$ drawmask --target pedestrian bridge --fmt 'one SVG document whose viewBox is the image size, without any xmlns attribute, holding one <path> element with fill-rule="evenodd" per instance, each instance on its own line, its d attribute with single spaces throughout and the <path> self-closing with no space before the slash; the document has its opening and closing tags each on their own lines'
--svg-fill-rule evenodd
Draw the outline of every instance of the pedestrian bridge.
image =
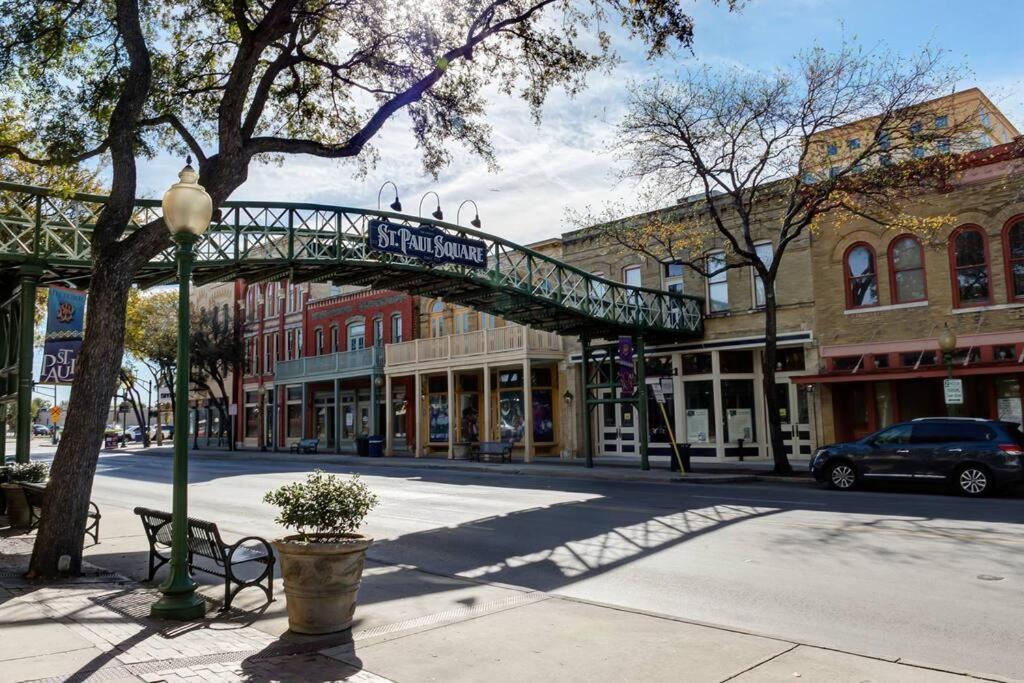
<svg viewBox="0 0 1024 683">
<path fill-rule="evenodd" d="M 541 330 L 597 338 L 642 334 L 649 340 L 697 338 L 703 335 L 702 299 L 613 282 L 497 236 L 436 220 L 385 211 L 303 203 L 229 201 L 218 209 L 210 228 L 195 246 L 194 278 L 198 284 L 242 278 L 253 283 L 287 277 L 296 282 L 327 281 L 401 291 L 468 306 Z M 64 195 L 49 189 L 0 182 L 0 273 L 15 271 L 24 264 L 44 267 L 42 281 L 87 288 L 91 270 L 90 241 L 92 228 L 106 197 L 87 194 Z M 137 274 L 137 283 L 145 288 L 175 281 L 173 246 L 161 253 Z M 160 200 L 139 199 L 132 222 L 136 229 L 160 217 Z"/>
</svg>

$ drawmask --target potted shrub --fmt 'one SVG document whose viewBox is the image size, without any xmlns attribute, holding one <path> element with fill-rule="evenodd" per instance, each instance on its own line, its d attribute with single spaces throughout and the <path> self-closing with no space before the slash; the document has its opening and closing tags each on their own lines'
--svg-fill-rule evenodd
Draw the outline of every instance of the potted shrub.
<svg viewBox="0 0 1024 683">
<path fill-rule="evenodd" d="M 366 553 L 373 539 L 356 533 L 370 510 L 377 505 L 378 499 L 356 475 L 348 479 L 316 470 L 304 481 L 286 485 L 265 494 L 264 501 L 279 507 L 277 523 L 298 533 L 271 542 L 280 557 L 290 630 L 298 633 L 321 634 L 344 630 L 351 626 Z"/>
<path fill-rule="evenodd" d="M 30 526 L 30 516 L 28 503 L 21 486 L 22 483 L 43 483 L 48 479 L 49 467 L 46 463 L 36 462 L 16 463 L 8 467 L 10 483 L 1 484 L 6 502 L 9 525 L 16 528 L 24 528 Z"/>
</svg>

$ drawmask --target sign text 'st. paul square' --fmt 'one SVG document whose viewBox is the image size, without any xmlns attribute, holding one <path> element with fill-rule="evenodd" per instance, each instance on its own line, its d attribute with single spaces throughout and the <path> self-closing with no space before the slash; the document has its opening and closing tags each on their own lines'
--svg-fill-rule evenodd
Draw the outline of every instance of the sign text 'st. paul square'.
<svg viewBox="0 0 1024 683">
<path fill-rule="evenodd" d="M 480 240 L 451 235 L 431 226 L 413 227 L 371 219 L 368 228 L 368 243 L 371 249 L 410 256 L 431 264 L 449 263 L 477 268 L 487 268 L 487 250 L 486 243 Z"/>
</svg>

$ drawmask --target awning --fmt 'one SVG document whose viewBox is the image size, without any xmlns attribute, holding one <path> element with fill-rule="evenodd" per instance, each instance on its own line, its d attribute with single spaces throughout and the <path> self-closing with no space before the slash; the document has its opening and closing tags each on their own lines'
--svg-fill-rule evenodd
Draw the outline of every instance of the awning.
<svg viewBox="0 0 1024 683">
<path fill-rule="evenodd" d="M 943 378 L 947 377 L 947 369 L 943 366 L 928 366 L 927 368 L 846 372 L 837 372 L 814 375 L 796 376 L 790 378 L 795 384 L 809 384 L 834 383 Z M 994 364 L 962 366 L 954 366 L 953 377 L 981 375 L 1012 374 L 1024 374 L 1024 365 L 1016 363 L 995 365 Z"/>
</svg>

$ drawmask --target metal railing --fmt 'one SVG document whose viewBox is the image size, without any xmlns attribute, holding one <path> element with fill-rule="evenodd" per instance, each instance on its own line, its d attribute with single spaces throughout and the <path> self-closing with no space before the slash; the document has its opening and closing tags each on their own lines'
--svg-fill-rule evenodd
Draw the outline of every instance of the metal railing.
<svg viewBox="0 0 1024 683">
<path fill-rule="evenodd" d="M 383 369 L 383 355 L 377 345 L 371 347 L 355 350 L 301 358 L 287 361 L 278 361 L 275 370 L 275 381 L 279 383 L 289 380 L 308 379 L 313 377 L 336 376 L 349 376 Z"/>
<path fill-rule="evenodd" d="M 671 332 L 693 337 L 703 333 L 703 302 L 702 298 L 622 284 L 591 274 L 556 259 L 490 234 L 448 223 L 384 211 L 304 203 L 229 201 L 218 207 L 217 220 L 195 245 L 197 280 L 232 279 L 243 265 L 250 276 L 260 267 L 266 277 L 279 277 L 297 268 L 320 269 L 312 276 L 329 278 L 351 266 L 370 265 L 397 272 L 411 272 L 479 287 L 495 289 L 531 302 L 552 317 L 563 315 L 594 322 L 594 330 L 620 334 L 625 330 Z M 0 264 L 44 263 L 51 272 L 80 275 L 91 266 L 90 240 L 93 226 L 107 198 L 83 193 L 63 195 L 48 189 L 0 182 Z M 428 226 L 449 236 L 483 241 L 487 257 L 487 267 L 479 268 L 452 263 L 426 264 L 415 256 L 377 251 L 368 244 L 368 223 L 375 218 L 412 228 Z M 174 278 L 174 251 L 170 246 L 155 257 L 142 271 L 148 285 Z M 160 218 L 160 202 L 154 199 L 140 199 L 128 230 L 135 230 Z M 492 311 L 515 321 L 517 306 Z"/>
<path fill-rule="evenodd" d="M 557 353 L 563 350 L 562 338 L 557 334 L 540 331 L 517 325 L 501 327 L 441 337 L 420 339 L 385 346 L 387 367 L 441 360 L 451 360 L 489 354 L 520 351 L 524 352 L 535 351 Z"/>
</svg>

